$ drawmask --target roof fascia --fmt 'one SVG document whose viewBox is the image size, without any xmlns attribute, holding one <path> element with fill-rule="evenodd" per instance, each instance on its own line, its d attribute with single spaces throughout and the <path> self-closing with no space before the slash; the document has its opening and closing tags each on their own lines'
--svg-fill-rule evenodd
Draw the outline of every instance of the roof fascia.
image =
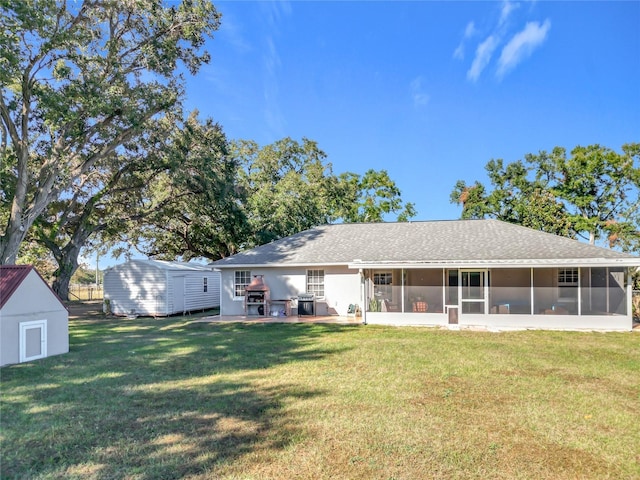
<svg viewBox="0 0 640 480">
<path fill-rule="evenodd" d="M 214 270 L 235 269 L 276 268 L 315 268 L 322 267 L 345 266 L 349 266 L 349 262 L 337 262 L 335 263 L 275 263 L 253 264 L 247 264 L 211 265 Z"/>
<path fill-rule="evenodd" d="M 531 268 L 576 267 L 614 267 L 618 266 L 623 267 L 640 267 L 640 259 L 628 258 L 613 259 L 607 258 L 587 259 L 580 258 L 576 259 L 550 259 L 504 260 L 476 261 L 468 260 L 437 262 L 352 262 L 347 265 L 352 269 L 359 269 L 363 268 L 367 269 L 384 268 L 406 269 L 417 268 L 489 268 L 493 267 L 512 268 L 520 268 L 524 267 Z"/>
</svg>

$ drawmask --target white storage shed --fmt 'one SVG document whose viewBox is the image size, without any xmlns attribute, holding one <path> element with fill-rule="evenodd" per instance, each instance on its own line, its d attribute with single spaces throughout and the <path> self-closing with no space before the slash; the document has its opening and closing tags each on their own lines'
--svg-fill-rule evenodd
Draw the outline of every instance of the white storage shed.
<svg viewBox="0 0 640 480">
<path fill-rule="evenodd" d="M 0 267 L 0 366 L 25 362 L 69 352 L 68 312 L 65 306 L 32 265 L 5 265 Z"/>
<path fill-rule="evenodd" d="M 122 316 L 165 316 L 193 311 L 220 307 L 220 273 L 212 270 L 210 266 L 181 262 L 173 262 L 154 260 L 132 260 L 107 269 L 104 274 L 104 293 L 105 311 Z"/>
</svg>

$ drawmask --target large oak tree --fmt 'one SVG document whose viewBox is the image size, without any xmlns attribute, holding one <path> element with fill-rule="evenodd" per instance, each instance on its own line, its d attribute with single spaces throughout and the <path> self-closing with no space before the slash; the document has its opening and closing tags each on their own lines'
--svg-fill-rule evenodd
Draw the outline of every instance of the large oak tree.
<svg viewBox="0 0 640 480">
<path fill-rule="evenodd" d="M 249 233 L 243 206 L 243 197 L 237 182 L 237 162 L 228 152 L 228 143 L 221 126 L 210 119 L 199 121 L 197 112 L 193 112 L 179 127 L 168 132 L 166 144 L 148 152 L 147 160 L 165 167 L 162 171 L 150 178 L 142 192 L 139 208 L 133 210 L 141 212 L 134 220 L 129 219 L 109 237 L 111 242 L 119 240 L 131 246 L 149 257 L 171 260 L 179 258 L 185 261 L 198 257 L 216 260 L 235 253 L 242 245 Z"/>
<path fill-rule="evenodd" d="M 180 3 L 168 3 L 157 0 L 87 0 L 75 3 L 58 0 L 5 0 L 0 6 L 0 155 L 3 176 L 0 200 L 4 232 L 0 240 L 0 263 L 15 263 L 21 243 L 34 223 L 53 202 L 72 198 L 90 183 L 96 172 L 107 169 L 123 145 L 141 135 L 149 121 L 177 106 L 183 93 L 183 72 L 195 73 L 210 57 L 202 48 L 206 39 L 218 28 L 220 16 L 209 0 L 185 0 Z"/>
</svg>

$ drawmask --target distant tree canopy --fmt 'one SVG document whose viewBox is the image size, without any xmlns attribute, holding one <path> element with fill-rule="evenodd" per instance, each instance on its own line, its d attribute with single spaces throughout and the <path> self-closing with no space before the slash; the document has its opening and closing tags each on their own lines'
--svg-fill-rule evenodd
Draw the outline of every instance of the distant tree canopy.
<svg viewBox="0 0 640 480">
<path fill-rule="evenodd" d="M 239 141 L 232 144 L 232 153 L 238 162 L 239 184 L 246 198 L 244 206 L 250 233 L 245 246 L 256 246 L 319 225 L 337 221 L 352 222 L 382 222 L 386 215 L 395 215 L 396 220 L 405 221 L 416 215 L 413 203 L 403 203 L 400 190 L 385 170 L 379 171 L 369 170 L 363 176 L 349 172 L 338 175 L 334 174 L 331 163 L 325 161 L 327 156 L 314 141 L 304 138 L 299 142 L 288 137 L 261 148 L 254 141 Z"/>
<path fill-rule="evenodd" d="M 640 143 L 630 143 L 622 146 L 621 154 L 600 145 L 582 146 L 575 147 L 568 157 L 565 148 L 557 147 L 550 152 L 542 151 L 538 154 L 527 154 L 525 158 L 505 165 L 503 160 L 490 160 L 486 166 L 491 188 L 477 181 L 470 185 L 461 180 L 457 182 L 450 196 L 451 202 L 462 206 L 461 218 L 494 218 L 573 238 L 580 237 L 592 243 L 603 242 L 612 247 L 618 247 L 628 251 L 640 251 Z"/>
<path fill-rule="evenodd" d="M 413 204 L 402 202 L 401 192 L 385 171 L 377 172 L 370 170 L 363 177 L 354 173 L 335 175 L 326 155 L 315 142 L 307 138 L 297 141 L 287 137 L 262 147 L 252 140 L 227 141 L 219 127 L 211 123 L 199 124 L 195 117 L 190 117 L 185 126 L 175 131 L 158 155 L 176 159 L 178 168 L 167 171 L 150 182 L 148 204 L 165 204 L 162 208 L 121 230 L 120 239 L 146 255 L 166 259 L 201 257 L 214 260 L 323 224 L 339 221 L 382 221 L 384 215 L 394 215 L 402 222 L 415 215 Z"/>
</svg>

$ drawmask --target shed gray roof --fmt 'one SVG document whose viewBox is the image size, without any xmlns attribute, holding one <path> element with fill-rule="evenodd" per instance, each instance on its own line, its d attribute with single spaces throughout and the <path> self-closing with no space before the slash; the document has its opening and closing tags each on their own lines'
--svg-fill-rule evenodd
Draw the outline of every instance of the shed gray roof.
<svg viewBox="0 0 640 480">
<path fill-rule="evenodd" d="M 454 220 L 443 221 L 355 224 L 339 224 L 319 226 L 230 257 L 211 263 L 215 268 L 227 268 L 243 266 L 344 265 L 372 267 L 378 265 L 415 266 L 468 265 L 606 265 L 640 266 L 640 258 L 635 256 L 496 220 Z"/>
<path fill-rule="evenodd" d="M 180 262 L 145 259 L 133 259 L 109 268 L 115 270 L 126 269 L 135 265 L 141 265 L 162 270 L 173 270 L 196 271 L 211 271 L 211 266 L 189 262 Z"/>
</svg>

